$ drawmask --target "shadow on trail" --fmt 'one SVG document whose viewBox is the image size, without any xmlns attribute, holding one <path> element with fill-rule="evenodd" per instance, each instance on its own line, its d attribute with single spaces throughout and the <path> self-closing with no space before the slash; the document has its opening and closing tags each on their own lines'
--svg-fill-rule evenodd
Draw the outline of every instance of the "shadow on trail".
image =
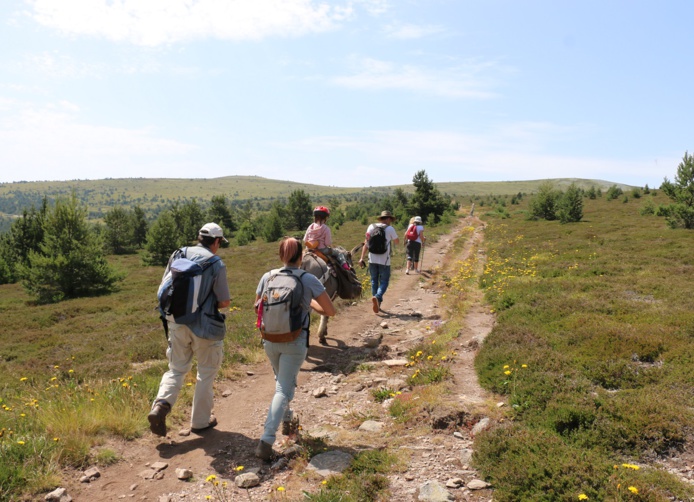
<svg viewBox="0 0 694 502">
<path fill-rule="evenodd" d="M 347 363 L 354 348 L 346 344 L 343 340 L 327 337 L 327 344 L 312 343 L 309 347 L 305 362 L 300 371 L 308 371 L 317 372 L 321 371 L 328 372 L 338 371 L 344 369 L 340 363 Z"/>
<path fill-rule="evenodd" d="M 370 348 L 363 346 L 358 346 L 348 345 L 343 341 L 338 339 L 327 337 L 328 345 L 311 344 L 309 348 L 307 357 L 305 362 L 301 369 L 301 372 L 321 372 L 347 375 L 353 373 L 361 363 L 382 360 L 387 357 L 388 347 L 380 345 L 376 348 Z"/>
<path fill-rule="evenodd" d="M 233 475 L 235 466 L 242 465 L 260 467 L 263 462 L 253 456 L 253 452 L 258 440 L 238 433 L 214 429 L 210 429 L 197 435 L 193 434 L 179 442 L 161 443 L 156 447 L 162 459 L 171 460 L 195 450 L 203 450 L 207 456 L 211 458 L 210 466 L 217 474 L 226 476 Z"/>
</svg>

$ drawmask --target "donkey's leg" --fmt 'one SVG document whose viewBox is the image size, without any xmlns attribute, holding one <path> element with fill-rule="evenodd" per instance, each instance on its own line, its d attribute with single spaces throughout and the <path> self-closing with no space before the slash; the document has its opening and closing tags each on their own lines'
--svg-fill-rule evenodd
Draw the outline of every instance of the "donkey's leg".
<svg viewBox="0 0 694 502">
<path fill-rule="evenodd" d="M 321 314 L 321 318 L 318 330 L 319 343 L 324 345 L 328 344 L 326 338 L 328 331 L 328 317 Z"/>
</svg>

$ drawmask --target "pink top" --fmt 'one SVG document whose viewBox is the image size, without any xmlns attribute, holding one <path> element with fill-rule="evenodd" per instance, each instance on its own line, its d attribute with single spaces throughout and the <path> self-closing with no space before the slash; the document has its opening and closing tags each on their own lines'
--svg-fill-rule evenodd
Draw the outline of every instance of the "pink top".
<svg viewBox="0 0 694 502">
<path fill-rule="evenodd" d="M 304 237 L 304 242 L 318 242 L 317 248 L 320 249 L 332 246 L 332 238 L 330 228 L 326 225 L 313 222 L 308 228 Z"/>
</svg>

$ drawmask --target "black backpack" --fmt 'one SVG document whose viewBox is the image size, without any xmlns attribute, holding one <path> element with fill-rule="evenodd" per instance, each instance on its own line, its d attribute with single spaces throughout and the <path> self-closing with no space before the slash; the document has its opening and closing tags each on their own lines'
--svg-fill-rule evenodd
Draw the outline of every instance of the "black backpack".
<svg viewBox="0 0 694 502">
<path fill-rule="evenodd" d="M 375 254 L 385 254 L 388 250 L 388 245 L 386 235 L 386 226 L 381 224 L 374 225 L 369 237 L 368 244 L 368 249 L 370 253 Z"/>
</svg>

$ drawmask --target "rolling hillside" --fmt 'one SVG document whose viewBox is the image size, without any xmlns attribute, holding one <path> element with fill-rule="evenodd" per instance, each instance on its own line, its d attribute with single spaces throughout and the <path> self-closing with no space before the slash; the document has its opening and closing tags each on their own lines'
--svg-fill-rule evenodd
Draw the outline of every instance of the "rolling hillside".
<svg viewBox="0 0 694 502">
<path fill-rule="evenodd" d="M 314 185 L 280 180 L 273 180 L 255 176 L 231 176 L 211 179 L 151 179 L 141 178 L 26 182 L 0 183 L 0 217 L 10 218 L 21 213 L 23 209 L 39 205 L 44 196 L 51 200 L 61 196 L 66 196 L 74 191 L 79 199 L 88 206 L 91 217 L 98 218 L 112 207 L 138 205 L 150 214 L 169 206 L 172 201 L 182 201 L 194 198 L 201 202 L 209 201 L 214 195 L 225 195 L 233 204 L 248 201 L 265 201 L 289 196 L 295 190 L 304 190 L 313 200 L 327 202 L 334 197 L 349 202 L 355 195 L 388 194 L 399 187 L 408 192 L 415 190 L 412 185 L 373 187 L 342 187 Z M 457 182 L 435 183 L 440 190 L 455 197 L 468 197 L 492 195 L 512 195 L 520 192 L 528 194 L 534 192 L 540 184 L 548 180 L 531 180 L 527 181 L 483 182 Z M 623 188 L 631 188 L 626 185 L 606 181 L 570 178 L 549 180 L 562 189 L 573 182 L 584 188 L 596 187 L 605 190 L 615 184 Z"/>
</svg>

